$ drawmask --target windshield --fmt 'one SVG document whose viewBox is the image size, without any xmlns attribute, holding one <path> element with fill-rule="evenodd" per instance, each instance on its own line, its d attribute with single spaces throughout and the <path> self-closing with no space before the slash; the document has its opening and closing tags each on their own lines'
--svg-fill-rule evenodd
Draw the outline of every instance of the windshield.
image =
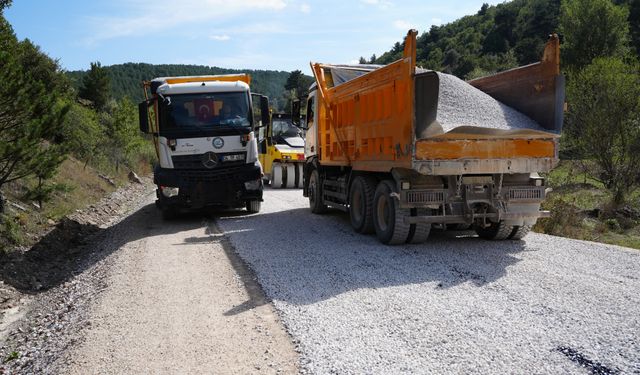
<svg viewBox="0 0 640 375">
<path fill-rule="evenodd" d="M 300 129 L 294 125 L 291 120 L 287 119 L 273 119 L 272 124 L 272 137 L 278 137 L 278 136 L 286 138 L 289 137 L 295 137 L 300 135 L 301 133 Z"/>
<path fill-rule="evenodd" d="M 247 127 L 251 125 L 248 97 L 245 92 L 227 92 L 223 93 L 187 94 L 165 96 L 164 100 L 160 102 L 161 131 L 209 131 L 225 127 Z"/>
</svg>

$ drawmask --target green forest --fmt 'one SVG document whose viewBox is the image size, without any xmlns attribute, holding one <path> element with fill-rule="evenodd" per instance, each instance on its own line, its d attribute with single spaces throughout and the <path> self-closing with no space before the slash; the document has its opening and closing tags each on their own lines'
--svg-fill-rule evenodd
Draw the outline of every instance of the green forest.
<svg viewBox="0 0 640 375">
<path fill-rule="evenodd" d="M 558 193 L 549 197 L 547 207 L 560 215 L 541 222 L 537 231 L 590 239 L 601 230 L 611 234 L 613 243 L 626 243 L 624 237 L 640 238 L 640 197 L 638 193 L 640 152 L 640 0 L 515 0 L 494 6 L 483 5 L 477 13 L 440 26 L 433 26 L 418 37 L 418 65 L 469 79 L 538 61 L 548 34 L 557 32 L 561 37 L 562 70 L 567 78 L 567 109 L 561 143 L 563 160 L 560 167 L 547 177 Z M 252 90 L 269 96 L 276 110 L 286 109 L 290 98 L 303 94 L 311 79 L 300 71 L 235 70 L 193 65 L 156 65 L 130 62 L 106 67 L 95 61 L 83 71 L 65 72 L 55 58 L 45 54 L 31 40 L 19 40 L 2 12 L 12 1 L 0 0 L 0 233 L 5 245 L 21 244 L 20 223 L 27 221 L 19 215 L 7 216 L 2 193 L 25 202 L 33 202 L 43 214 L 39 220 L 56 219 L 76 208 L 81 201 L 58 209 L 55 203 L 63 198 L 74 202 L 74 185 L 72 179 L 60 177 L 61 170 L 67 173 L 70 161 L 87 170 L 121 179 L 130 170 L 148 174 L 155 160 L 153 146 L 138 130 L 136 103 L 143 98 L 141 82 L 160 76 L 239 73 L 246 72 L 252 76 Z M 401 40 L 379 56 L 359 59 L 361 63 L 387 64 L 401 57 L 403 46 Z M 587 221 L 585 212 L 596 218 Z"/>
<path fill-rule="evenodd" d="M 141 82 L 159 77 L 228 74 L 247 73 L 252 77 L 252 91 L 265 95 L 275 101 L 275 106 L 279 105 L 278 101 L 283 97 L 285 84 L 290 73 L 283 71 L 228 69 L 195 65 L 189 65 L 167 64 L 157 65 L 142 63 L 127 63 L 118 65 L 104 66 L 110 82 L 109 88 L 110 96 L 114 98 L 122 98 L 127 97 L 136 102 L 144 100 Z M 73 85 L 74 89 L 79 90 L 82 86 L 84 77 L 88 74 L 88 71 L 72 71 L 66 73 Z"/>
<path fill-rule="evenodd" d="M 563 40 L 562 61 L 564 68 L 581 67 L 600 56 L 636 57 L 640 52 L 640 0 L 591 1 L 529 0 L 516 0 L 493 6 L 484 4 L 475 15 L 466 16 L 448 24 L 432 27 L 417 38 L 417 64 L 426 68 L 453 74 L 461 78 L 470 79 L 539 61 L 547 36 L 551 33 L 559 33 Z M 397 41 L 392 48 L 377 57 L 373 55 L 370 59 L 360 58 L 361 63 L 387 64 L 400 58 L 404 45 Z"/>
</svg>

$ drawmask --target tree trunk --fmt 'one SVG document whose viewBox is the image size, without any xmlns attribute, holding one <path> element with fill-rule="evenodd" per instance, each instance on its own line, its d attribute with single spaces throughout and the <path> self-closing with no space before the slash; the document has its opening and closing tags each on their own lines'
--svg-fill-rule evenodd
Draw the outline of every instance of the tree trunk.
<svg viewBox="0 0 640 375">
<path fill-rule="evenodd" d="M 38 177 L 38 188 L 40 192 L 40 194 L 38 195 L 38 199 L 39 209 L 41 212 L 43 208 L 43 201 L 42 196 L 43 192 L 42 188 L 43 184 L 43 180 L 42 177 Z"/>
<path fill-rule="evenodd" d="M 0 190 L 0 214 L 4 213 L 5 211 L 5 204 L 6 202 L 4 196 Z"/>
</svg>

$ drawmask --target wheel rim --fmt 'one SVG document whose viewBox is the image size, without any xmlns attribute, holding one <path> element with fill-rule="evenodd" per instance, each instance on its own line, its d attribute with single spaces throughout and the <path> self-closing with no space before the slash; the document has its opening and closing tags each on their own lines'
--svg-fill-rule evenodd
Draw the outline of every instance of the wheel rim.
<svg viewBox="0 0 640 375">
<path fill-rule="evenodd" d="M 352 213 L 351 213 L 353 217 L 356 222 L 361 222 L 364 215 L 364 206 L 362 203 L 362 195 L 359 189 L 356 186 L 356 189 L 353 194 L 351 203 L 352 209 Z"/>
<path fill-rule="evenodd" d="M 378 224 L 381 231 L 386 232 L 389 226 L 389 222 L 390 210 L 387 196 L 381 196 L 377 203 L 376 212 L 378 220 Z"/>
<path fill-rule="evenodd" d="M 312 174 L 309 184 L 309 199 L 312 205 L 315 205 L 316 197 L 315 198 L 316 190 L 316 179 L 314 174 Z"/>
</svg>

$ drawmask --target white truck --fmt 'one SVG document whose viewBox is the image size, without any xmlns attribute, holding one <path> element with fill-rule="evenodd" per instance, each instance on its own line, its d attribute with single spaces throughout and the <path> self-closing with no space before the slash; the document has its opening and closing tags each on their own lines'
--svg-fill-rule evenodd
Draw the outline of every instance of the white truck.
<svg viewBox="0 0 640 375">
<path fill-rule="evenodd" d="M 262 177 L 263 173 L 258 157 L 257 143 L 254 131 L 269 122 L 268 97 L 250 93 L 250 77 L 245 74 L 232 75 L 169 77 L 156 78 L 143 83 L 146 100 L 139 104 L 140 131 L 151 134 L 159 162 L 154 170 L 154 182 L 157 186 L 157 205 L 167 219 L 182 211 L 195 210 L 213 206 L 224 207 L 246 207 L 247 211 L 254 213 L 260 210 L 263 190 Z"/>
</svg>

